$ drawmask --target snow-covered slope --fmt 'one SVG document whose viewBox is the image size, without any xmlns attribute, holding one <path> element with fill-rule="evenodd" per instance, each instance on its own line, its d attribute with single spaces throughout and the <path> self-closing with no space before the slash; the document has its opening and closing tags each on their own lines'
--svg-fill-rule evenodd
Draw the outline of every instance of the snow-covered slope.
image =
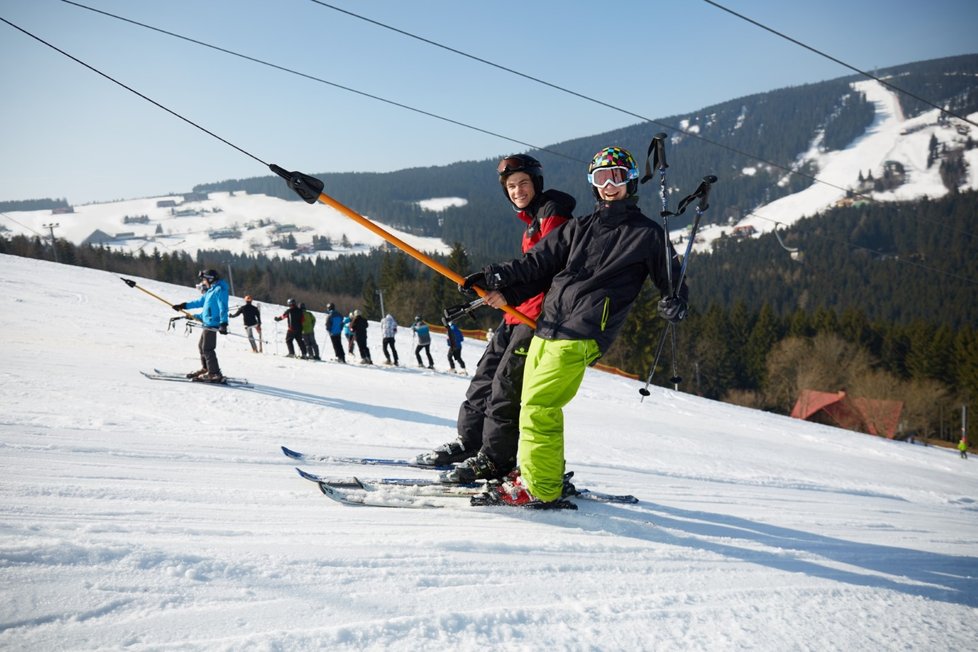
<svg viewBox="0 0 978 652">
<path fill-rule="evenodd" d="M 226 250 L 239 254 L 291 257 L 297 250 L 283 248 L 276 244 L 291 233 L 304 254 L 332 258 L 349 253 L 361 253 L 384 244 L 382 239 L 328 206 L 243 193 L 213 192 L 198 200 L 181 195 L 149 198 L 76 206 L 73 213 L 55 215 L 49 210 L 12 212 L 3 214 L 8 218 L 0 221 L 12 233 L 49 237 L 48 223 L 56 223 L 55 235 L 79 245 L 98 231 L 111 237 L 103 242 L 111 249 L 132 252 L 142 250 L 148 253 L 157 248 L 161 253 L 184 251 L 193 256 L 199 250 Z M 417 249 L 428 252 L 447 253 L 451 249 L 437 238 L 414 236 L 385 225 L 379 220 L 380 226 Z M 332 250 L 311 251 L 313 235 L 332 240 Z M 434 200 L 433 211 L 451 204 L 451 199 Z M 132 218 L 145 219 L 134 223 Z"/>
<path fill-rule="evenodd" d="M 241 337 L 220 338 L 219 353 L 225 373 L 251 379 L 253 390 L 146 381 L 139 369 L 191 370 L 197 367 L 196 338 L 165 329 L 172 311 L 108 273 L 0 255 L 0 294 L 3 298 L 0 385 L 0 647 L 6 650 L 176 649 L 185 650 L 966 650 L 974 647 L 978 599 L 978 463 L 952 451 L 893 442 L 656 389 L 640 403 L 637 383 L 591 370 L 567 412 L 567 458 L 581 484 L 605 491 L 634 493 L 643 500 L 635 506 L 582 504 L 580 512 L 536 513 L 507 509 L 406 510 L 345 507 L 329 501 L 296 474 L 278 446 L 320 453 L 408 456 L 451 439 L 467 379 L 417 370 L 315 363 L 251 353 Z M 389 469 L 319 465 L 309 469 L 333 475 L 397 473 Z M 143 281 L 148 289 L 174 301 L 193 297 L 194 289 Z M 397 334 L 402 361 L 412 358 L 410 332 Z M 467 341 L 463 357 L 474 368 L 482 343 Z M 380 360 L 378 326 L 371 323 L 373 357 Z M 446 349 L 438 336 L 433 351 L 443 369 Z"/>
<path fill-rule="evenodd" d="M 890 162 L 901 164 L 906 173 L 906 182 L 891 191 L 865 193 L 880 201 L 909 200 L 944 196 L 948 191 L 941 181 L 938 164 L 927 166 L 931 137 L 936 138 L 939 144 L 961 149 L 972 128 L 953 118 L 944 124 L 939 122 L 939 112 L 935 109 L 910 119 L 903 117 L 896 94 L 878 82 L 870 80 L 854 83 L 852 88 L 862 93 L 875 105 L 876 113 L 875 119 L 866 132 L 843 150 L 824 152 L 820 150 L 821 134 L 817 136 L 810 149 L 799 158 L 799 163 L 812 162 L 816 167 L 815 177 L 825 183 L 815 183 L 804 190 L 758 207 L 742 220 L 733 225 L 711 225 L 702 229 L 695 250 L 707 250 L 714 240 L 725 234 L 730 235 L 734 227 L 753 227 L 757 235 L 790 225 L 803 217 L 811 216 L 830 208 L 846 197 L 847 190 L 860 191 L 859 177 L 870 174 L 877 179 L 883 178 L 884 168 Z M 978 148 L 964 152 L 969 174 L 965 189 L 978 189 Z M 969 119 L 978 121 L 978 114 L 972 114 Z M 673 237 L 679 239 L 679 231 Z"/>
</svg>

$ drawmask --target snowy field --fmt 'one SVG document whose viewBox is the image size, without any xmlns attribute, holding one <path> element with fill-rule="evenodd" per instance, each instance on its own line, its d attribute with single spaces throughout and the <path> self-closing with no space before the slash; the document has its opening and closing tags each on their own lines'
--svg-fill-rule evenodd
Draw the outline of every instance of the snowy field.
<svg viewBox="0 0 978 652">
<path fill-rule="evenodd" d="M 252 195 L 239 191 L 234 193 L 212 192 L 203 200 L 187 200 L 181 195 L 124 200 L 75 206 L 74 213 L 55 215 L 49 210 L 4 212 L 0 223 L 13 234 L 50 238 L 48 223 L 55 223 L 55 236 L 79 245 L 98 231 L 114 239 L 103 244 L 109 249 L 132 253 L 157 251 L 164 253 L 185 252 L 194 257 L 199 250 L 225 250 L 242 255 L 261 255 L 291 259 L 299 250 L 282 249 L 277 243 L 291 233 L 299 247 L 305 247 L 303 256 L 333 259 L 345 255 L 367 252 L 384 244 L 384 240 L 329 206 L 281 199 L 260 194 Z M 384 224 L 382 215 L 376 224 L 418 250 L 446 254 L 452 249 L 438 238 L 415 236 Z M 465 201 L 448 197 L 424 202 L 425 210 L 439 211 Z M 310 251 L 314 236 L 329 238 L 333 244 L 330 250 Z M 145 223 L 127 223 L 126 218 L 147 218 Z M 169 201 L 177 206 L 158 206 Z M 238 237 L 229 237 L 233 231 Z"/>
<path fill-rule="evenodd" d="M 251 379 L 253 390 L 146 380 L 139 369 L 197 369 L 196 337 L 165 329 L 172 310 L 107 273 L 0 255 L 0 293 L 8 305 L 0 317 L 0 647 L 5 650 L 870 650 L 973 650 L 978 639 L 978 463 L 949 450 L 898 443 L 656 389 L 640 403 L 637 383 L 591 370 L 567 414 L 568 461 L 580 485 L 641 497 L 639 505 L 582 504 L 579 512 L 538 513 L 504 508 L 409 510 L 343 506 L 324 498 L 313 484 L 299 478 L 278 447 L 339 455 L 409 456 L 450 439 L 467 379 L 405 367 L 394 369 L 307 362 L 251 353 L 241 337 L 221 338 L 218 351 L 225 374 Z M 310 464 L 309 470 L 337 476 L 419 475 L 426 472 Z M 147 288 L 175 302 L 193 298 L 194 289 L 143 281 Z M 409 330 L 397 338 L 402 361 L 414 357 Z M 466 341 L 464 358 L 474 368 L 483 343 Z M 382 360 L 378 325 L 370 324 L 373 359 Z M 433 352 L 444 370 L 445 345 L 437 335 Z"/>
</svg>

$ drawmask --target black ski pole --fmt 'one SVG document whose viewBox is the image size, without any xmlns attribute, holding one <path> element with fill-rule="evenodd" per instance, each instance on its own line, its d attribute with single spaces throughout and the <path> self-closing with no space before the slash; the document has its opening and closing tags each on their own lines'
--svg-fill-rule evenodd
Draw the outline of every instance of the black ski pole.
<svg viewBox="0 0 978 652">
<path fill-rule="evenodd" d="M 692 249 L 702 216 L 709 207 L 708 199 L 712 184 L 717 183 L 717 177 L 713 175 L 706 175 L 695 191 L 680 202 L 679 209 L 676 215 L 682 215 L 690 204 L 698 199 L 695 216 L 681 265 L 680 273 L 675 288 L 681 288 L 685 278 Z M 665 334 L 669 331 L 667 326 L 660 341 L 653 364 L 644 387 L 639 390 L 643 398 L 650 395 L 648 388 L 652 381 L 665 339 Z"/>
<path fill-rule="evenodd" d="M 659 177 L 659 193 L 661 205 L 660 216 L 663 222 L 664 240 L 664 258 L 667 262 L 667 283 L 668 291 L 667 296 L 672 297 L 676 291 L 673 284 L 669 226 L 668 221 L 669 216 L 673 214 L 668 209 L 668 199 L 666 175 L 667 164 L 665 149 L 666 133 L 660 132 L 654 136 L 649 146 L 646 163 L 646 173 L 641 180 L 643 184 L 650 180 L 653 176 L 652 168 L 658 169 Z M 657 347 L 652 369 L 656 369 L 667 336 L 671 336 L 672 348 L 672 375 L 670 379 L 676 390 L 682 379 L 678 374 L 677 363 L 677 347 L 675 326 L 669 322 L 663 332 Z M 651 157 L 652 165 L 648 164 Z"/>
<path fill-rule="evenodd" d="M 679 215 L 683 213 L 688 205 L 698 198 L 699 200 L 696 207 L 696 213 L 690 235 L 690 237 L 682 263 L 677 287 L 681 286 L 684 280 L 686 273 L 695 238 L 702 216 L 709 207 L 709 194 L 713 184 L 717 182 L 717 177 L 714 175 L 707 175 L 703 179 L 696 191 L 681 202 Z"/>
</svg>

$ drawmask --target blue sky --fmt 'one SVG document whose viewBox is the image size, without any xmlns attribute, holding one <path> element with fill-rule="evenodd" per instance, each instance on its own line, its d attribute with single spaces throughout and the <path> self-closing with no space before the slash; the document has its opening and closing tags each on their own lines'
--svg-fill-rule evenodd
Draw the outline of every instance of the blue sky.
<svg viewBox="0 0 978 652">
<path fill-rule="evenodd" d="M 741 96 L 849 75 L 851 71 L 698 0 L 663 0 L 608 3 L 547 0 L 513 3 L 378 0 L 367 2 L 332 0 L 331 4 L 656 120 Z M 495 158 L 523 146 L 128 24 L 57 0 L 0 0 L 0 16 L 137 90 L 267 162 L 311 173 L 331 171 L 381 171 Z M 306 0 L 88 0 L 87 5 L 540 147 L 633 124 L 637 119 L 417 41 Z M 76 203 L 184 192 L 199 183 L 268 174 L 260 164 L 7 25 L 0 22 L 0 112 L 0 200 L 61 196 Z M 978 1 L 938 0 L 927 4 L 900 0 L 824 0 L 818 3 L 759 0 L 729 0 L 720 3 L 863 70 L 978 51 Z"/>
</svg>

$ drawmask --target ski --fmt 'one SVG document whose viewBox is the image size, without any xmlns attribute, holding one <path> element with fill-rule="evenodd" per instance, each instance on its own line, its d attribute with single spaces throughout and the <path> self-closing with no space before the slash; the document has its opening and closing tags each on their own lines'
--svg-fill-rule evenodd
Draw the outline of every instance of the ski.
<svg viewBox="0 0 978 652">
<path fill-rule="evenodd" d="M 320 481 L 316 484 L 325 496 L 344 505 L 365 506 L 391 508 L 426 509 L 484 507 L 510 507 L 493 501 L 484 493 L 447 493 L 435 494 L 426 492 L 424 486 L 395 486 L 387 487 L 382 485 L 371 487 L 365 484 L 361 487 L 346 485 L 336 485 L 328 482 Z M 517 509 L 577 510 L 577 506 L 565 498 L 544 508 L 529 505 Z"/>
<path fill-rule="evenodd" d="M 141 374 L 148 379 L 174 382 L 185 382 L 190 383 L 195 382 L 193 379 L 187 378 L 185 374 L 181 374 L 172 372 L 167 372 L 154 369 L 154 372 L 150 372 L 140 371 Z M 196 384 L 205 385 L 222 385 L 230 387 L 253 387 L 247 379 L 229 377 L 225 377 L 223 382 L 219 383 L 205 382 L 196 382 Z"/>
<path fill-rule="evenodd" d="M 451 470 L 452 466 L 439 466 L 421 465 L 412 460 L 402 459 L 357 457 L 341 456 L 309 455 L 281 446 L 282 453 L 292 459 L 301 461 L 321 463 L 350 464 L 377 466 L 390 466 L 414 468 L 441 471 Z"/>
<path fill-rule="evenodd" d="M 322 493 L 327 497 L 339 503 L 346 505 L 367 506 L 391 508 L 408 508 L 421 509 L 444 508 L 449 506 L 444 496 L 428 496 L 406 493 L 402 491 L 393 491 L 381 492 L 348 486 L 338 486 L 321 481 L 317 483 Z M 452 496 L 453 501 L 459 496 Z"/>
<path fill-rule="evenodd" d="M 447 484 L 431 479 L 397 478 L 382 478 L 362 479 L 357 477 L 345 478 L 331 478 L 311 473 L 297 467 L 296 470 L 302 478 L 321 485 L 324 484 L 339 491 L 382 492 L 390 494 L 397 488 L 401 489 L 405 495 L 413 497 L 437 497 L 441 498 L 476 497 L 485 494 L 489 483 L 482 482 L 467 484 Z M 597 502 L 628 504 L 634 504 L 640 502 L 635 496 L 609 494 L 575 487 L 574 492 L 566 496 Z"/>
</svg>

